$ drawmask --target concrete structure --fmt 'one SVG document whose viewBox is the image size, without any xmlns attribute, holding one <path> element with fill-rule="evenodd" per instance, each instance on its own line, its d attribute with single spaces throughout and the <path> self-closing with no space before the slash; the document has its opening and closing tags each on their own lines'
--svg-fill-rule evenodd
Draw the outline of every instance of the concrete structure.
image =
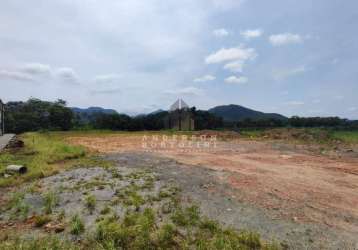
<svg viewBox="0 0 358 250">
<path fill-rule="evenodd" d="M 5 106 L 1 100 L 0 98 L 0 136 L 1 136 L 5 133 L 5 129 L 4 118 Z"/>
<path fill-rule="evenodd" d="M 178 99 L 171 107 L 169 112 L 168 119 L 168 128 L 171 129 L 182 131 L 190 131 L 195 130 L 194 115 L 190 108 L 189 107 L 182 99 Z"/>
</svg>

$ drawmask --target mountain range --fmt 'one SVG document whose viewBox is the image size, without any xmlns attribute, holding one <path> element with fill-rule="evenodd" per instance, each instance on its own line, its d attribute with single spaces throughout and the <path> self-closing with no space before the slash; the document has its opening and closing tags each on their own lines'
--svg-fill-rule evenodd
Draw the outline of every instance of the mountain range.
<svg viewBox="0 0 358 250">
<path fill-rule="evenodd" d="M 117 114 L 118 112 L 116 110 L 112 109 L 105 109 L 100 107 L 96 107 L 82 108 L 72 107 L 71 109 L 74 113 L 79 114 L 83 113 L 92 114 L 96 113 L 113 114 Z"/>
<path fill-rule="evenodd" d="M 208 112 L 209 112 L 219 117 L 222 117 L 224 121 L 231 122 L 241 121 L 247 119 L 257 120 L 264 119 L 274 119 L 285 120 L 288 118 L 284 116 L 276 113 L 266 113 L 254 110 L 238 105 L 230 104 L 232 105 L 228 105 L 218 106 L 208 110 Z"/>
<path fill-rule="evenodd" d="M 277 119 L 284 120 L 288 118 L 284 116 L 276 113 L 266 113 L 254 110 L 238 105 L 231 104 L 227 105 L 217 106 L 207 111 L 219 117 L 222 117 L 224 121 L 230 122 L 234 122 L 241 121 L 247 119 L 257 120 L 262 119 Z M 71 110 L 83 120 L 88 120 L 98 114 L 118 114 L 117 110 L 110 109 L 106 109 L 99 107 L 79 108 L 73 107 Z M 166 110 L 159 109 L 150 113 L 148 113 L 152 115 L 160 113 Z"/>
</svg>

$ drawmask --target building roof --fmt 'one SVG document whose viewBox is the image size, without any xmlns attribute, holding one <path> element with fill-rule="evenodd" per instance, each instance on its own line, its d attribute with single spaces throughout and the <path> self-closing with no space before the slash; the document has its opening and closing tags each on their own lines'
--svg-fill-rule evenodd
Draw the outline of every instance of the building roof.
<svg viewBox="0 0 358 250">
<path fill-rule="evenodd" d="M 171 104 L 170 111 L 172 111 L 185 109 L 189 109 L 188 103 L 187 105 L 182 99 L 178 99 L 172 106 Z"/>
</svg>

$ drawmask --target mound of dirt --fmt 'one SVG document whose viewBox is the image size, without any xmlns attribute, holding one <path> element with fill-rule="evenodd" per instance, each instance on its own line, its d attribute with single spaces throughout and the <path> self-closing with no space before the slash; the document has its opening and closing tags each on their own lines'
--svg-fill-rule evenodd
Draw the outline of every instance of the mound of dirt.
<svg viewBox="0 0 358 250">
<path fill-rule="evenodd" d="M 263 137 L 266 138 L 278 140 L 287 140 L 296 141 L 313 142 L 317 143 L 318 142 L 335 142 L 335 143 L 339 142 L 338 140 L 334 140 L 330 132 L 325 130 L 316 130 L 304 129 L 288 128 L 284 129 L 280 128 L 278 129 L 273 129 L 267 130 L 263 132 Z"/>
</svg>

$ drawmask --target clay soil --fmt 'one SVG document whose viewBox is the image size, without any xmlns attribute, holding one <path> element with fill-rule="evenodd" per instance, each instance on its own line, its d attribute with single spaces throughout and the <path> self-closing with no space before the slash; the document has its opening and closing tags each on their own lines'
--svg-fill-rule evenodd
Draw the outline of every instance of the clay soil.
<svg viewBox="0 0 358 250">
<path fill-rule="evenodd" d="M 245 204 L 261 209 L 270 216 L 271 220 L 282 220 L 300 224 L 310 224 L 323 226 L 339 232 L 346 232 L 352 235 L 358 235 L 358 159 L 355 155 L 323 154 L 318 150 L 320 146 L 314 147 L 273 140 L 253 140 L 232 136 L 228 138 L 217 137 L 216 141 L 209 136 L 200 141 L 199 137 L 189 139 L 190 143 L 179 136 L 175 138 L 163 138 L 158 134 L 154 137 L 150 134 L 146 136 L 142 134 L 121 134 L 123 135 L 89 136 L 83 136 L 67 138 L 71 143 L 83 145 L 91 150 L 105 154 L 142 153 L 168 158 L 191 168 L 203 168 L 215 172 L 216 183 L 230 186 L 225 195 Z M 168 142 L 167 139 L 175 141 L 164 146 L 163 141 Z M 215 191 L 215 187 L 208 187 L 208 190 Z"/>
</svg>

